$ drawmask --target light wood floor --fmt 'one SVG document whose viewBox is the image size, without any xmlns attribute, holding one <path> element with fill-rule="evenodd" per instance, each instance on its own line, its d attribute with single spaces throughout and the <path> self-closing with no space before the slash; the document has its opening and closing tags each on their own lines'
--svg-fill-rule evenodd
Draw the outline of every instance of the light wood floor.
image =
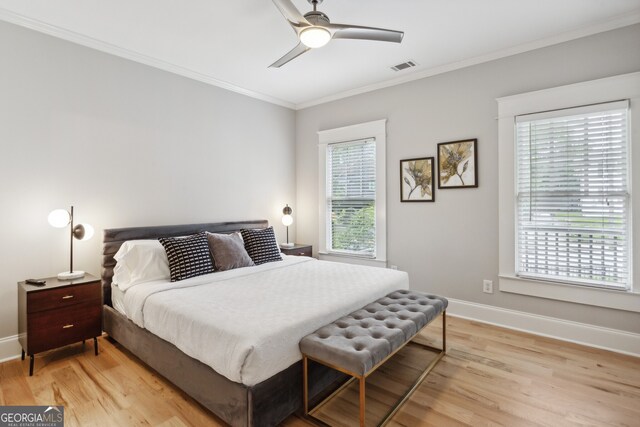
<svg viewBox="0 0 640 427">
<path fill-rule="evenodd" d="M 448 352 L 390 424 L 396 426 L 640 426 L 640 359 L 513 331 L 448 316 L 447 324 Z M 101 353 L 95 358 L 91 345 L 75 345 L 36 356 L 35 375 L 28 378 L 28 361 L 16 360 L 0 364 L 0 405 L 64 405 L 66 426 L 112 425 L 117 426 L 151 425 L 158 426 L 217 426 L 222 422 L 115 343 L 100 337 Z M 402 394 L 431 356 L 419 347 L 409 345 L 370 378 L 368 385 L 368 423 L 375 424 L 393 402 L 394 398 Z M 323 410 L 322 419 L 341 425 L 354 425 L 357 414 L 357 395 L 354 389 L 347 391 Z M 425 334 L 425 340 L 438 345 L 439 323 L 437 319 Z M 305 427 L 312 425 L 305 420 L 292 416 L 283 423 L 288 427 Z"/>
</svg>

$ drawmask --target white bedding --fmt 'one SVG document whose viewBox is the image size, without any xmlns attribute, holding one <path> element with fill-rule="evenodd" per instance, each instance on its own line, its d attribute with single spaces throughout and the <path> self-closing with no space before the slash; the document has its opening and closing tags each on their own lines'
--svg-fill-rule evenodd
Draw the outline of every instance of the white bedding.
<svg viewBox="0 0 640 427">
<path fill-rule="evenodd" d="M 124 304 L 124 292 L 116 284 L 112 283 L 111 288 L 111 300 L 113 308 L 117 311 L 126 316 L 126 312 Z"/>
<path fill-rule="evenodd" d="M 316 260 L 312 258 L 283 256 L 283 261 L 215 273 L 178 282 L 151 282 L 135 285 L 124 292 L 123 303 L 126 315 L 137 324 L 175 345 L 188 355 L 203 362 L 232 381 L 252 386 L 270 377 L 301 359 L 298 344 L 301 338 L 321 327 L 397 289 L 408 289 L 408 274 L 399 271 Z"/>
</svg>

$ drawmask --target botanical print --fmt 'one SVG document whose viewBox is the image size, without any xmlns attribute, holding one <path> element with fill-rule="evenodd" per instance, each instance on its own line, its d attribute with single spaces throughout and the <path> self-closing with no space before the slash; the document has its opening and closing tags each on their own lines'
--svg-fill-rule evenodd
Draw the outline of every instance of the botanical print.
<svg viewBox="0 0 640 427">
<path fill-rule="evenodd" d="M 428 158 L 409 159 L 400 161 L 401 185 L 401 202 L 432 202 L 435 200 L 433 188 L 434 164 L 434 157 L 426 157 Z"/>
<path fill-rule="evenodd" d="M 439 177 L 438 188 L 450 188 L 477 187 L 477 167 L 476 163 L 477 155 L 477 139 L 448 142 L 438 144 L 438 175 Z"/>
</svg>

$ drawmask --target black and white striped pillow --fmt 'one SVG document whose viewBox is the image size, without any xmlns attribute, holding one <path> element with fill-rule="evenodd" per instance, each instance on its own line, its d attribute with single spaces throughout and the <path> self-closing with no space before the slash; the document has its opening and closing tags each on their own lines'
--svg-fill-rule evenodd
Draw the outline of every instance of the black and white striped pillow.
<svg viewBox="0 0 640 427">
<path fill-rule="evenodd" d="M 158 239 L 166 251 L 169 264 L 171 282 L 179 281 L 189 278 L 206 274 L 213 273 L 214 269 L 205 232 L 182 238 L 160 238 Z"/>
<path fill-rule="evenodd" d="M 274 232 L 273 227 L 269 227 L 264 229 L 245 229 L 241 230 L 242 237 L 244 241 L 244 245 L 247 252 L 255 264 L 257 265 L 269 262 L 278 261 L 282 260 Z"/>
</svg>

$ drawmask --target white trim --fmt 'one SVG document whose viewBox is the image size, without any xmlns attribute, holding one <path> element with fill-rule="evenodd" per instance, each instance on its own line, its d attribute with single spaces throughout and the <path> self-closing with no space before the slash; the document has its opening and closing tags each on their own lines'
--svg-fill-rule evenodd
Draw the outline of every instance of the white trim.
<svg viewBox="0 0 640 427">
<path fill-rule="evenodd" d="M 514 276 L 501 275 L 499 278 L 499 290 L 502 292 L 513 293 L 563 301 L 567 301 L 582 304 L 617 309 L 627 311 L 640 313 L 640 294 L 621 290 L 615 290 L 551 282 L 540 280 L 527 279 Z"/>
<path fill-rule="evenodd" d="M 499 113 L 499 119 L 507 119 L 511 117 L 536 112 L 561 109 L 593 104 L 640 97 L 640 71 L 624 74 L 551 88 L 519 94 L 497 98 Z"/>
<path fill-rule="evenodd" d="M 623 100 L 607 102 L 599 102 L 594 104 L 561 109 L 556 109 L 548 111 L 523 114 L 515 117 L 515 123 L 524 123 L 548 119 L 552 119 L 560 117 L 564 117 L 581 116 L 596 112 L 607 111 L 615 111 L 626 112 L 629 108 L 629 102 L 628 98 Z"/>
<path fill-rule="evenodd" d="M 324 97 L 296 104 L 291 102 L 246 89 L 195 71 L 120 47 L 44 22 L 30 18 L 4 8 L 0 8 L 0 20 L 11 23 L 75 43 L 163 70 L 261 100 L 295 110 L 299 110 L 345 98 L 437 75 L 533 50 L 616 29 L 635 24 L 640 22 L 640 11 L 633 12 L 593 25 L 568 31 L 560 34 L 526 43 L 456 62 L 434 67 L 377 83 L 341 92 Z"/>
<path fill-rule="evenodd" d="M 463 318 L 490 324 L 510 329 L 602 349 L 634 356 L 640 356 L 640 334 L 555 318 L 459 300 L 449 299 L 447 314 Z"/>
<path fill-rule="evenodd" d="M 320 260 L 323 260 L 335 262 L 339 262 L 358 265 L 362 265 L 376 267 L 387 268 L 387 260 L 383 259 L 375 258 L 377 259 L 370 258 L 353 256 L 345 255 L 338 255 L 331 253 L 327 253 L 321 252 L 318 254 Z"/>
<path fill-rule="evenodd" d="M 237 86 L 233 84 L 193 70 L 125 48 L 118 46 L 66 29 L 31 18 L 0 7 L 0 20 L 14 24 L 90 48 L 149 66 L 237 93 L 266 102 L 295 110 L 295 104 L 281 99 Z"/>
<path fill-rule="evenodd" d="M 21 347 L 18 340 L 18 335 L 8 336 L 9 337 L 0 338 L 0 363 L 11 360 L 21 357 Z"/>
<path fill-rule="evenodd" d="M 367 259 L 375 263 L 367 265 L 379 265 L 383 262 L 386 267 L 386 151 L 386 119 L 382 119 L 364 123 L 332 129 L 318 131 L 319 144 L 318 149 L 318 178 L 319 188 L 318 195 L 319 217 L 319 254 L 329 254 L 326 246 L 328 229 L 326 223 L 327 192 L 326 183 L 326 164 L 327 148 L 328 144 L 371 138 L 375 139 L 376 143 L 376 258 Z M 362 259 L 358 257 L 340 256 L 341 262 L 348 262 L 352 259 Z"/>
<path fill-rule="evenodd" d="M 640 10 L 631 13 L 616 17 L 601 23 L 565 32 L 560 34 L 515 46 L 456 62 L 439 66 L 416 72 L 370 85 L 337 93 L 332 95 L 301 103 L 295 105 L 295 109 L 299 110 L 353 96 L 433 76 L 484 63 L 557 44 L 635 24 L 640 22 Z"/>
<path fill-rule="evenodd" d="M 514 125 L 516 116 L 529 113 L 569 108 L 583 105 L 628 99 L 633 110 L 640 104 L 640 71 L 627 74 L 578 83 L 542 90 L 498 98 L 498 149 L 499 199 L 499 272 L 501 291 L 629 311 L 639 312 L 638 293 L 640 286 L 632 284 L 631 291 L 612 291 L 530 279 L 516 278 L 515 269 L 515 226 L 516 193 L 514 172 L 515 168 L 515 136 Z M 631 141 L 640 141 L 640 110 L 632 114 L 628 133 Z M 637 233 L 631 225 L 630 252 L 635 254 L 638 250 Z M 634 207 L 630 206 L 632 224 L 637 218 Z M 637 270 L 638 260 L 629 265 L 633 277 L 633 271 Z M 630 149 L 629 162 L 633 166 L 633 154 Z M 636 198 L 632 196 L 632 204 L 638 204 Z M 632 193 L 632 185 L 628 186 Z"/>
</svg>

